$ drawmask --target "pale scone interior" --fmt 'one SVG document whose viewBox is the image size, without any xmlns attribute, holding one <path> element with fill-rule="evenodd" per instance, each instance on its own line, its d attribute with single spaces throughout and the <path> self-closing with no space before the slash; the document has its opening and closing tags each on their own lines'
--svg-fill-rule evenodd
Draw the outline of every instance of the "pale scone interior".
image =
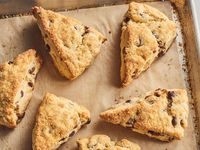
<svg viewBox="0 0 200 150">
<path fill-rule="evenodd" d="M 41 66 L 42 61 L 40 57 L 36 55 L 36 51 L 32 49 L 18 55 L 13 61 L 9 61 L 5 63 L 0 65 L 0 94 L 1 92 L 0 99 L 0 124 L 11 128 L 16 127 L 16 126 L 21 120 L 24 116 L 26 108 L 31 99 L 34 87 L 35 81 L 36 76 Z"/>
<path fill-rule="evenodd" d="M 90 66 L 96 57 L 99 53 L 102 44 L 106 39 L 102 34 L 94 29 L 95 28 L 85 26 L 79 21 L 73 18 L 56 13 L 48 10 L 44 10 L 43 8 L 39 7 L 33 7 L 33 13 L 37 21 L 39 27 L 41 31 L 45 42 L 47 46 L 50 51 L 50 54 L 56 67 L 60 73 L 62 75 L 67 78 L 71 80 L 81 75 L 84 70 Z"/>
<path fill-rule="evenodd" d="M 120 103 L 112 107 L 106 111 L 101 113 L 100 116 L 104 121 L 110 122 L 114 124 L 119 124 L 123 126 L 131 129 L 139 133 L 148 135 L 148 136 L 164 141 L 170 141 L 176 139 L 181 139 L 184 135 L 184 130 L 187 126 L 187 122 L 189 110 L 188 105 L 188 100 L 186 91 L 181 89 L 156 89 L 158 90 L 146 93 L 143 97 L 131 99 Z"/>
<path fill-rule="evenodd" d="M 65 98 L 61 97 L 57 97 L 57 96 L 53 94 L 47 93 L 44 98 L 40 106 L 36 117 L 36 121 L 35 126 L 33 130 L 32 141 L 33 139 L 33 149 L 36 150 L 56 149 L 62 144 L 68 140 L 71 137 L 84 125 L 89 123 L 90 121 L 90 114 L 88 110 L 84 107 L 77 104 Z"/>
<path fill-rule="evenodd" d="M 140 146 L 135 143 L 129 141 L 125 139 L 123 139 L 119 141 L 113 141 L 106 135 L 98 134 L 100 135 L 94 135 L 88 138 L 84 138 L 80 139 L 77 141 L 78 147 L 79 150 L 117 150 L 140 150 Z"/>
</svg>

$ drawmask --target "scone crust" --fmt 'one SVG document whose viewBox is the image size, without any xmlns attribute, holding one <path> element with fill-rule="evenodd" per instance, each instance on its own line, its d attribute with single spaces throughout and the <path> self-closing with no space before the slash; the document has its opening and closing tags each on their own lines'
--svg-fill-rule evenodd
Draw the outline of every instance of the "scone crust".
<svg viewBox="0 0 200 150">
<path fill-rule="evenodd" d="M 37 74 L 41 66 L 42 61 L 40 57 L 36 55 L 36 51 L 33 49 L 31 49 L 18 55 L 13 61 L 9 61 L 2 64 L 0 64 L 0 124 L 11 128 L 16 127 L 18 118 L 16 111 L 16 109 L 15 98 L 23 80 L 25 79 L 28 71 L 28 67 L 31 62 L 35 62 L 35 73 Z M 31 82 L 34 83 L 34 81 Z"/>
<path fill-rule="evenodd" d="M 45 150 L 54 149 L 58 148 L 61 144 L 65 142 L 72 136 L 85 124 L 86 124 L 90 122 L 90 113 L 86 108 L 75 103 L 65 98 L 61 97 L 57 97 L 57 96 L 53 94 L 47 93 L 44 98 L 40 106 L 36 117 L 36 121 L 32 136 L 33 144 L 33 150 Z"/>
<path fill-rule="evenodd" d="M 83 138 L 78 140 L 77 142 L 79 150 L 140 150 L 140 146 L 135 143 L 131 142 L 126 139 L 122 139 L 122 140 L 116 142 L 111 140 L 107 135 L 94 135 L 88 138 Z"/>
<path fill-rule="evenodd" d="M 188 105 L 188 100 L 186 91 L 181 89 L 158 89 L 151 92 L 146 93 L 145 95 L 140 98 L 136 98 L 133 100 L 128 100 L 112 107 L 106 111 L 101 113 L 100 116 L 103 120 L 110 122 L 114 124 L 119 124 L 125 127 L 130 128 L 134 131 L 138 132 L 163 141 L 170 141 L 174 139 L 181 139 L 184 135 L 184 130 L 187 126 L 187 122 L 189 110 Z"/>
<path fill-rule="evenodd" d="M 157 59 L 157 57 L 164 55 L 167 51 L 173 42 L 176 36 L 176 26 L 174 22 L 168 19 L 168 17 L 158 10 L 152 7 L 145 4 L 137 3 L 133 2 L 129 4 L 129 8 L 124 18 L 122 25 L 121 44 L 120 42 L 121 54 L 121 64 L 120 75 L 123 88 L 124 87 L 130 84 L 134 78 L 138 78 L 141 73 L 149 68 L 153 61 Z"/>
<path fill-rule="evenodd" d="M 79 76 L 94 60 L 99 53 L 100 52 L 100 48 L 102 44 L 106 39 L 102 34 L 93 28 L 85 26 L 79 21 L 73 18 L 56 13 L 49 10 L 45 10 L 40 7 L 33 7 L 33 13 L 36 19 L 40 29 L 44 38 L 45 43 L 49 46 L 50 50 L 50 54 L 56 67 L 62 75 L 71 80 Z"/>
</svg>

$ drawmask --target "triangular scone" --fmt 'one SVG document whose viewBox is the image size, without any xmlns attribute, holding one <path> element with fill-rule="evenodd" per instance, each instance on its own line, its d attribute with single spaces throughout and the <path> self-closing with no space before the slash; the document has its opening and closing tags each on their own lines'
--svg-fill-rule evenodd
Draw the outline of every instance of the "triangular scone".
<svg viewBox="0 0 200 150">
<path fill-rule="evenodd" d="M 41 66 L 41 61 L 40 57 L 36 55 L 36 51 L 32 49 L 29 50 L 18 55 L 13 61 L 9 61 L 3 64 L 0 64 L 0 125 L 6 126 L 12 128 L 16 127 L 16 126 L 22 119 L 24 117 L 26 108 L 32 96 L 36 76 Z"/>
<path fill-rule="evenodd" d="M 176 36 L 176 26 L 174 22 L 170 20 L 162 13 L 156 9 L 147 5 L 133 2 L 129 4 L 129 9 L 126 14 L 123 21 L 122 25 L 121 44 L 120 43 L 121 51 L 121 69 L 120 74 L 121 78 L 122 86 L 126 86 L 131 83 L 133 79 L 137 78 L 142 72 L 149 68 L 153 61 L 159 56 L 161 56 L 166 53 Z"/>
<path fill-rule="evenodd" d="M 186 91 L 181 89 L 158 89 L 151 92 L 146 93 L 143 97 L 130 100 L 120 103 L 111 108 L 106 111 L 101 113 L 100 116 L 104 121 L 110 122 L 114 124 L 119 124 L 125 127 L 130 128 L 134 131 L 143 134 L 145 134 L 151 137 L 164 141 L 170 141 L 174 139 L 181 139 L 184 135 L 184 130 L 187 126 L 187 120 L 189 111 L 188 104 L 188 100 Z"/>
<path fill-rule="evenodd" d="M 75 103 L 67 99 L 62 97 L 58 97 L 52 94 L 48 93 L 47 93 L 44 98 L 40 106 L 36 117 L 36 121 L 32 136 L 33 144 L 33 150 L 51 150 L 56 149 L 62 144 L 68 140 L 71 137 L 84 125 L 90 123 L 90 113 L 86 108 Z"/>
<path fill-rule="evenodd" d="M 84 70 L 89 67 L 99 53 L 100 52 L 100 48 L 102 44 L 106 39 L 103 35 L 93 28 L 85 26 L 79 21 L 73 18 L 56 13 L 49 10 L 45 10 L 40 7 L 33 7 L 33 13 L 37 21 L 39 27 L 41 31 L 45 42 L 47 46 L 50 50 L 50 54 L 56 67 L 63 76 L 71 80 L 81 75 Z"/>
<path fill-rule="evenodd" d="M 88 138 L 84 138 L 77 141 L 78 146 L 79 150 L 139 150 L 141 149 L 139 145 L 136 144 L 125 139 L 123 139 L 119 141 L 115 142 L 116 141 L 111 141 L 110 137 L 109 137 L 106 135 L 93 135 L 92 137 Z"/>
</svg>

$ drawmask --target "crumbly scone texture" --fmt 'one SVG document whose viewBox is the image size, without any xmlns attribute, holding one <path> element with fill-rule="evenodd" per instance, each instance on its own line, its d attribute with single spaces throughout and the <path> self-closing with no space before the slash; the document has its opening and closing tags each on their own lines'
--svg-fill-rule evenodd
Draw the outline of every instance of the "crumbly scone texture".
<svg viewBox="0 0 200 150">
<path fill-rule="evenodd" d="M 176 139 L 181 139 L 184 135 L 184 130 L 187 126 L 187 122 L 189 110 L 188 105 L 188 100 L 186 91 L 182 89 L 159 89 L 146 93 L 145 95 L 139 98 L 134 98 L 118 104 L 112 107 L 106 111 L 101 113 L 100 116 L 104 121 L 110 122 L 114 124 L 119 124 L 123 126 L 131 129 L 136 132 L 147 135 L 154 138 L 158 139 L 162 141 L 170 141 Z"/>
<path fill-rule="evenodd" d="M 14 128 L 21 121 L 24 116 L 26 108 L 32 96 L 36 76 L 41 66 L 42 61 L 40 57 L 36 55 L 36 51 L 34 49 L 30 49 L 18 55 L 13 61 L 9 61 L 2 64 L 0 64 L 0 125 L 6 126 L 10 128 Z"/>
<path fill-rule="evenodd" d="M 120 74 L 121 78 L 122 86 L 126 86 L 130 84 L 132 80 L 138 77 L 143 71 L 147 70 L 156 58 L 165 54 L 172 43 L 176 36 L 176 26 L 174 22 L 168 19 L 163 13 L 156 9 L 147 5 L 133 2 L 129 4 L 129 8 L 124 18 L 122 25 L 121 41 L 120 45 L 121 51 L 121 67 Z"/>
<path fill-rule="evenodd" d="M 103 35 L 92 27 L 88 27 L 84 25 L 79 21 L 73 18 L 56 13 L 49 10 L 46 10 L 40 7 L 33 7 L 33 13 L 36 19 L 39 27 L 41 31 L 45 42 L 47 46 L 50 50 L 50 54 L 53 60 L 54 64 L 60 73 L 62 75 L 70 80 L 74 79 L 83 73 L 84 70 L 90 66 L 100 52 L 101 44 L 107 39 Z"/>
<path fill-rule="evenodd" d="M 116 142 L 111 140 L 107 135 L 93 135 L 92 137 L 88 138 L 83 138 L 78 140 L 77 142 L 79 150 L 139 150 L 141 149 L 139 145 L 135 143 L 129 141 L 125 139 L 123 139 L 119 141 Z"/>
<path fill-rule="evenodd" d="M 44 98 L 40 106 L 36 117 L 36 121 L 35 126 L 33 130 L 32 137 L 33 143 L 32 148 L 33 146 L 33 150 L 54 150 L 58 148 L 59 146 L 65 142 L 71 137 L 84 125 L 90 123 L 90 113 L 86 108 L 75 103 L 65 98 L 61 97 L 57 97 L 57 96 L 53 94 L 47 93 Z"/>
</svg>

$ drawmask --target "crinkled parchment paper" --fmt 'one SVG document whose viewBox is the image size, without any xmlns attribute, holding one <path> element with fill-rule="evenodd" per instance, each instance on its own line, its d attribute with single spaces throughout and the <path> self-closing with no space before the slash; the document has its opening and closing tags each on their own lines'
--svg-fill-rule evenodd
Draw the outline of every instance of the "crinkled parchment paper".
<svg viewBox="0 0 200 150">
<path fill-rule="evenodd" d="M 120 42 L 120 27 L 123 17 L 128 7 L 127 5 L 120 5 L 116 6 L 112 6 L 86 9 L 63 12 L 63 14 L 71 16 L 81 20 L 84 24 L 94 27 L 104 34 L 109 39 L 102 47 L 101 52 L 94 62 L 80 77 L 73 81 L 69 81 L 59 75 L 58 71 L 56 70 L 48 53 L 45 48 L 40 32 L 33 16 L 26 16 L 4 19 L 0 20 L 0 63 L 10 59 L 29 48 L 35 48 L 42 56 L 44 63 L 41 70 L 38 75 L 33 96 L 31 101 L 27 109 L 25 117 L 19 125 L 14 129 L 8 129 L 4 127 L 0 127 L 0 150 L 31 150 L 32 140 L 31 136 L 36 113 L 39 105 L 46 91 L 47 92 L 51 92 L 59 96 L 63 96 L 85 106 L 91 111 L 92 119 L 91 124 L 83 128 L 66 143 L 59 148 L 61 150 L 73 150 L 77 149 L 75 141 L 79 138 L 89 136 L 95 134 L 107 134 L 114 140 L 126 138 L 137 143 L 145 150 L 192 150 L 196 148 L 192 118 L 189 118 L 189 125 L 185 132 L 185 136 L 182 140 L 169 143 L 161 142 L 133 132 L 131 130 L 115 125 L 104 122 L 99 118 L 99 113 L 118 101 L 128 98 L 131 96 L 138 96 L 145 92 L 159 88 L 185 88 L 185 82 L 183 77 L 177 48 L 178 44 L 174 42 L 169 51 L 161 58 L 154 62 L 152 66 L 130 85 L 124 89 L 120 88 L 120 79 L 119 75 L 120 65 L 120 50 L 119 46 Z M 169 2 L 153 2 L 149 4 L 159 9 L 171 18 L 172 9 Z"/>
</svg>

